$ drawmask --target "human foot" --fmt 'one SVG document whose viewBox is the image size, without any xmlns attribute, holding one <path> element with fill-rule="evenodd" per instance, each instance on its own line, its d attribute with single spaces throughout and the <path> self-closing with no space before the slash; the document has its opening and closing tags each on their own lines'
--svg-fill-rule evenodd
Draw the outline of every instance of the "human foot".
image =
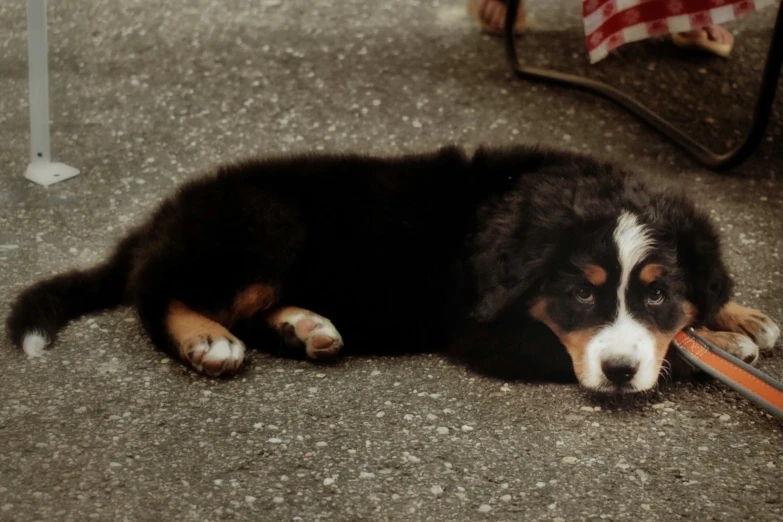
<svg viewBox="0 0 783 522">
<path fill-rule="evenodd" d="M 672 42 L 681 47 L 691 49 L 696 49 L 712 53 L 722 57 L 727 57 L 730 53 L 733 47 L 734 37 L 731 32 L 719 25 L 712 25 L 685 32 L 672 34 Z"/>
<path fill-rule="evenodd" d="M 477 19 L 483 31 L 489 34 L 499 36 L 504 34 L 504 30 L 506 14 L 506 4 L 505 0 L 468 0 L 467 5 L 467 9 L 469 14 Z M 525 16 L 523 8 L 520 2 L 520 7 L 518 12 L 514 29 L 515 34 L 521 34 L 525 28 Z"/>
</svg>

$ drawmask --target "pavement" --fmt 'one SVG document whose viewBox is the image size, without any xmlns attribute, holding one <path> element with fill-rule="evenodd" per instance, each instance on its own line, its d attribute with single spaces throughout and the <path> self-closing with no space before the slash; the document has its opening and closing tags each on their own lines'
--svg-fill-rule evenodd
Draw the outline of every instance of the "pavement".
<svg viewBox="0 0 783 522">
<path fill-rule="evenodd" d="M 642 396 L 600 400 L 571 385 L 505 383 L 479 377 L 436 356 L 349 359 L 333 368 L 251 354 L 247 371 L 233 380 L 213 380 L 196 375 L 151 349 L 131 310 L 119 310 L 73 322 L 44 358 L 29 361 L 0 335 L 3 375 L 0 385 L 0 521 L 318 520 L 504 521 L 651 520 L 781 521 L 783 438 L 781 425 L 726 387 L 707 380 L 674 383 Z M 618 108 L 583 93 L 512 79 L 505 63 L 501 41 L 479 34 L 458 0 L 220 1 L 87 0 L 49 3 L 54 158 L 82 169 L 82 175 L 45 189 L 22 178 L 29 154 L 24 2 L 2 2 L 0 12 L 0 317 L 7 314 L 9 300 L 27 284 L 59 271 L 92 264 L 179 183 L 223 161 L 246 156 L 317 150 L 392 153 L 425 150 L 450 142 L 465 145 L 535 142 L 586 151 L 630 164 L 658 182 L 687 187 L 701 207 L 712 213 L 725 237 L 727 260 L 737 281 L 736 299 L 783 321 L 783 145 L 783 98 L 779 92 L 767 136 L 753 158 L 727 175 L 708 172 Z M 664 39 L 629 45 L 594 67 L 587 62 L 577 5 L 529 0 L 535 28 L 524 40 L 520 54 L 527 63 L 608 79 L 718 149 L 736 143 L 747 127 L 774 17 L 770 8 L 732 24 L 738 43 L 729 61 L 683 52 Z M 783 374 L 780 347 L 759 366 L 779 379 Z"/>
</svg>

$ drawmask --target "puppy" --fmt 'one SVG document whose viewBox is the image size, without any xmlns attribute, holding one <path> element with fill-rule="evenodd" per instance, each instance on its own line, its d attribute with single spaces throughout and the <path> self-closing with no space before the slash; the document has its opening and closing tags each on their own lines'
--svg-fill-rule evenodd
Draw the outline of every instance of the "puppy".
<svg viewBox="0 0 783 522">
<path fill-rule="evenodd" d="M 684 196 L 651 189 L 627 171 L 586 157 L 525 147 L 503 150 L 480 149 L 471 156 L 454 147 L 429 154 L 387 158 L 323 155 L 253 161 L 224 166 L 209 176 L 187 183 L 143 224 L 128 234 L 105 263 L 88 270 L 70 272 L 33 285 L 17 298 L 7 322 L 11 340 L 31 356 L 39 355 L 67 322 L 82 315 L 126 304 L 135 307 L 154 346 L 211 377 L 239 371 L 247 344 L 288 356 L 330 361 L 342 353 L 444 352 L 481 372 L 498 377 L 577 382 L 590 390 L 618 392 L 646 391 L 657 384 L 672 336 L 687 325 L 697 326 L 703 336 L 746 361 L 755 362 L 760 350 L 773 348 L 780 329 L 765 315 L 730 302 L 732 283 L 722 260 L 719 239 L 708 219 Z"/>
</svg>

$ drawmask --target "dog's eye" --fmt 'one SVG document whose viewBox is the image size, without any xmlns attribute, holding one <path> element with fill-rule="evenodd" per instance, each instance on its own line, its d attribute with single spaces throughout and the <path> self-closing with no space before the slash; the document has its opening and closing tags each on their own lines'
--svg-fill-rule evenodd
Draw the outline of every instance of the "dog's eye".
<svg viewBox="0 0 783 522">
<path fill-rule="evenodd" d="M 647 305 L 659 305 L 663 303 L 665 299 L 663 292 L 659 289 L 649 289 L 647 295 Z"/>
<path fill-rule="evenodd" d="M 575 295 L 578 301 L 585 304 L 592 304 L 594 301 L 594 297 L 592 289 L 584 287 L 576 291 Z"/>
</svg>

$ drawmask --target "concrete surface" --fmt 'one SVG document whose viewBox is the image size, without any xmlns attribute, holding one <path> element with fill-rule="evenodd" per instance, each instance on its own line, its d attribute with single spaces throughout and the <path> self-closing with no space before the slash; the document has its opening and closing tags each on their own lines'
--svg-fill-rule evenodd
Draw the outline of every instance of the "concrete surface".
<svg viewBox="0 0 783 522">
<path fill-rule="evenodd" d="M 327 368 L 251 355 L 249 371 L 233 381 L 214 381 L 189 372 L 153 351 L 129 310 L 79 320 L 64 331 L 59 344 L 42 359 L 29 362 L 3 339 L 0 393 L 0 519 L 5 520 L 481 520 L 781 520 L 782 427 L 731 391 L 711 382 L 678 383 L 637 398 L 598 401 L 574 386 L 508 384 L 475 377 L 435 356 L 355 359 Z M 737 299 L 783 320 L 781 269 L 783 242 L 783 106 L 779 95 L 768 136 L 755 157 L 728 177 L 707 172 L 614 106 L 580 93 L 510 79 L 499 41 L 480 35 L 462 13 L 461 0 L 342 1 L 88 0 L 50 3 L 54 158 L 82 168 L 83 175 L 45 190 L 22 179 L 28 155 L 24 1 L 0 3 L 0 315 L 6 316 L 8 300 L 26 284 L 65 268 L 91 264 L 178 183 L 221 161 L 247 155 L 309 150 L 395 152 L 428 149 L 450 141 L 467 145 L 535 141 L 586 150 L 631 163 L 666 183 L 686 183 L 702 206 L 713 212 L 727 238 L 727 256 L 738 281 Z M 565 6 L 540 0 L 529 3 L 539 29 L 526 38 L 522 55 L 528 61 L 612 80 L 715 146 L 736 141 L 746 127 L 774 15 L 770 9 L 731 25 L 739 40 L 730 61 L 684 53 L 665 40 L 633 44 L 593 68 L 586 64 L 577 1 Z M 779 349 L 761 367 L 779 378 L 783 373 Z"/>
</svg>

